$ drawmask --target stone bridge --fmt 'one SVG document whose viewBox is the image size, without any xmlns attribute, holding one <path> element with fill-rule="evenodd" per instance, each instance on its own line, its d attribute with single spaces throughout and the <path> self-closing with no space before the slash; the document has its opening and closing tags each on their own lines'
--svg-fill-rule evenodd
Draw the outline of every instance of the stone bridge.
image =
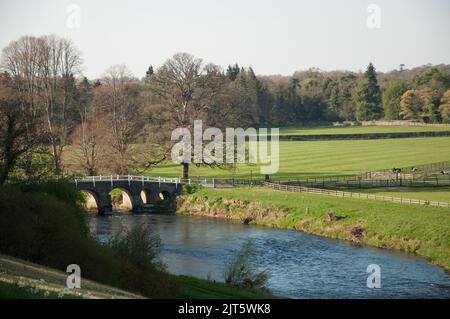
<svg viewBox="0 0 450 319">
<path fill-rule="evenodd" d="M 168 178 L 126 175 L 128 176 L 91 176 L 79 178 L 75 178 L 74 182 L 78 189 L 88 194 L 86 206 L 90 209 L 96 208 L 99 214 L 103 214 L 111 212 L 113 207 L 112 199 L 110 194 L 112 190 L 119 189 L 122 193 L 122 202 L 123 208 L 135 212 L 149 211 L 156 203 L 175 197 L 181 189 L 181 181 L 177 178 Z"/>
</svg>

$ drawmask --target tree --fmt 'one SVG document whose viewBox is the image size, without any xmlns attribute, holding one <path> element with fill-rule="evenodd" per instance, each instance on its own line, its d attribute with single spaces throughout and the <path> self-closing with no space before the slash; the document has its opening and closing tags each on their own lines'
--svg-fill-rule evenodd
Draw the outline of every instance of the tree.
<svg viewBox="0 0 450 319">
<path fill-rule="evenodd" d="M 89 176 L 93 176 L 99 174 L 100 164 L 100 158 L 101 152 L 104 142 L 104 137 L 107 131 L 99 107 L 93 102 L 95 90 L 89 82 L 87 78 L 84 78 L 77 88 L 77 105 L 80 124 L 75 127 L 72 136 L 73 145 L 75 146 L 73 159 L 82 166 L 84 172 Z"/>
<path fill-rule="evenodd" d="M 443 122 L 446 123 L 450 123 L 450 89 L 448 89 L 443 95 L 441 99 L 441 103 L 439 107 L 440 114 Z"/>
<path fill-rule="evenodd" d="M 151 78 L 154 73 L 154 70 L 152 65 L 151 64 L 146 72 L 145 81 L 147 83 L 149 83 Z"/>
<path fill-rule="evenodd" d="M 0 160 L 0 185 L 4 184 L 20 156 L 28 151 L 35 145 L 36 141 L 28 139 L 27 132 L 34 127 L 27 127 L 26 118 L 27 114 L 22 112 L 20 108 L 21 104 L 21 95 L 15 88 L 14 82 L 8 74 L 1 74 L 0 77 Z"/>
<path fill-rule="evenodd" d="M 26 145 L 38 145 L 42 143 L 47 139 L 47 135 L 44 129 L 44 101 L 42 92 L 44 87 L 43 82 L 43 66 L 41 58 L 41 49 L 45 44 L 45 39 L 29 36 L 24 36 L 16 41 L 12 41 L 8 46 L 3 49 L 1 61 L 1 69 L 9 75 L 17 98 L 20 103 L 18 107 L 21 114 L 20 121 L 24 124 L 25 133 L 24 137 Z M 35 152 L 35 147 L 28 147 L 19 160 L 19 165 L 23 168 L 26 175 L 30 177 L 35 174 L 36 168 L 33 164 L 33 159 Z"/>
<path fill-rule="evenodd" d="M 68 142 L 69 133 L 73 125 L 72 119 L 69 115 L 74 111 L 74 98 L 75 82 L 74 75 L 78 73 L 81 65 L 81 59 L 78 51 L 70 40 L 65 39 L 54 36 L 43 36 L 40 49 L 42 68 L 43 96 L 44 96 L 47 127 L 49 135 L 51 147 L 51 152 L 53 160 L 53 170 L 56 175 L 62 174 L 62 155 L 63 149 Z"/>
<path fill-rule="evenodd" d="M 358 120 L 371 120 L 378 119 L 382 117 L 381 97 L 380 89 L 378 85 L 377 77 L 375 69 L 371 62 L 366 70 L 357 90 L 356 101 L 356 115 Z"/>
<path fill-rule="evenodd" d="M 428 122 L 435 123 L 440 120 L 439 105 L 438 106 L 439 100 L 439 93 L 435 90 L 429 87 L 427 87 L 419 91 L 423 102 L 421 118 L 423 122 L 430 123 Z"/>
<path fill-rule="evenodd" d="M 109 142 L 115 156 L 114 171 L 118 174 L 129 174 L 130 162 L 134 157 L 130 153 L 130 145 L 135 142 L 137 137 L 140 133 L 143 126 L 142 112 L 143 102 L 140 92 L 140 88 L 139 84 L 133 82 L 133 76 L 127 67 L 123 65 L 115 65 L 108 69 L 105 76 L 101 81 L 101 85 L 97 89 L 93 103 L 101 110 L 103 119 L 107 124 L 109 128 L 106 138 Z"/>
<path fill-rule="evenodd" d="M 328 100 L 327 118 L 331 119 L 335 119 L 337 117 L 338 111 L 340 108 L 340 103 L 341 101 L 339 93 L 339 89 L 337 84 L 333 84 L 331 90 Z"/>
<path fill-rule="evenodd" d="M 420 120 L 422 112 L 423 101 L 419 91 L 415 90 L 408 90 L 402 95 L 400 103 L 401 110 L 401 114 L 404 119 L 413 120 Z"/>
<path fill-rule="evenodd" d="M 235 81 L 240 71 L 240 68 L 238 64 L 237 63 L 233 65 L 234 66 L 229 65 L 226 72 L 226 75 L 230 81 Z"/>
<path fill-rule="evenodd" d="M 203 67 L 203 61 L 187 53 L 177 53 L 163 64 L 152 77 L 151 86 L 152 90 L 156 96 L 159 104 L 161 105 L 160 114 L 164 116 L 165 128 L 168 132 L 176 128 L 188 128 L 192 126 L 194 120 L 207 119 L 206 115 L 213 100 L 217 95 L 220 90 L 220 83 L 210 80 L 218 78 L 213 73 L 207 72 L 208 67 Z M 182 163 L 182 175 L 185 179 L 189 178 L 189 163 Z"/>
<path fill-rule="evenodd" d="M 405 81 L 400 80 L 395 80 L 389 85 L 383 93 L 382 100 L 385 118 L 389 120 L 401 120 L 400 114 L 401 112 L 400 101 L 403 94 L 407 89 Z"/>
</svg>

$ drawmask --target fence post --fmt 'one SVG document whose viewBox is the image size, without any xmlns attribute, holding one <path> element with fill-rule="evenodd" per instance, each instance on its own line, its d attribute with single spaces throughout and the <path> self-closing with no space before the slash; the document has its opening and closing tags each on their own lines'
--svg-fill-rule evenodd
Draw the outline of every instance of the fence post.
<svg viewBox="0 0 450 319">
<path fill-rule="evenodd" d="M 95 176 L 92 176 L 93 186 L 95 189 Z"/>
</svg>

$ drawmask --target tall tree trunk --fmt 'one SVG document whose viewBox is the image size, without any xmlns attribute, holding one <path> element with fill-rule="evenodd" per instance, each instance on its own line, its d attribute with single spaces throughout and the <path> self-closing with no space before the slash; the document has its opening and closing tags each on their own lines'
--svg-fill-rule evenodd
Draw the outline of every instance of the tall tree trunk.
<svg viewBox="0 0 450 319">
<path fill-rule="evenodd" d="M 182 179 L 189 179 L 189 163 L 182 163 Z"/>
</svg>

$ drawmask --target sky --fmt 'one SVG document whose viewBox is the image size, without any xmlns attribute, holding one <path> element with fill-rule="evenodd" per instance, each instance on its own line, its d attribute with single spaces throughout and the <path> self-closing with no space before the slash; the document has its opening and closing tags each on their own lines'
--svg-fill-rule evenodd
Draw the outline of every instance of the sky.
<svg viewBox="0 0 450 319">
<path fill-rule="evenodd" d="M 0 49 L 24 35 L 35 35 L 54 34 L 71 39 L 82 53 L 83 62 L 83 74 L 91 78 L 101 77 L 109 66 L 116 64 L 126 64 L 137 77 L 143 77 L 150 64 L 157 68 L 176 52 L 187 52 L 208 62 L 212 62 L 223 67 L 236 62 L 242 66 L 252 66 L 257 74 L 274 74 L 291 75 L 296 71 L 315 67 L 324 70 L 344 70 L 359 71 L 365 69 L 368 63 L 372 62 L 378 70 L 383 72 L 396 69 L 402 64 L 409 68 L 425 64 L 450 64 L 450 1 L 446 0 L 312 0 L 308 1 L 296 0 L 126 0 L 0 0 Z"/>
</svg>

